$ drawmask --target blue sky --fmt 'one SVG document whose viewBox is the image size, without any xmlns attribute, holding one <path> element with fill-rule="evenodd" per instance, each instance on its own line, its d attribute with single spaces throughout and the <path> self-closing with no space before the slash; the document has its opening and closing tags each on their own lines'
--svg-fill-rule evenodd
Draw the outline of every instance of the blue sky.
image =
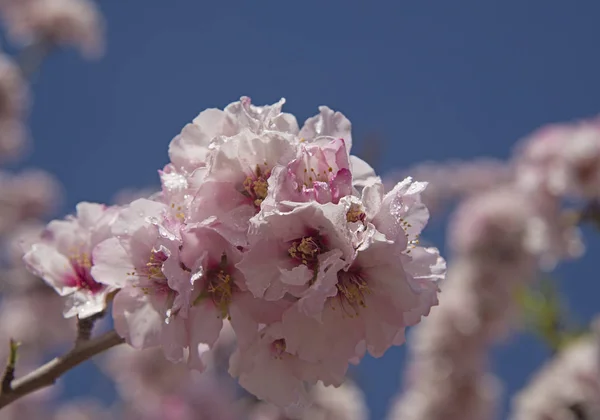
<svg viewBox="0 0 600 420">
<path fill-rule="evenodd" d="M 285 109 L 303 120 L 325 104 L 348 115 L 353 124 L 356 148 L 362 148 L 361 139 L 376 133 L 382 140 L 383 153 L 377 169 L 381 172 L 427 160 L 464 159 L 482 155 L 506 158 L 517 140 L 544 123 L 596 115 L 600 110 L 600 57 L 598 53 L 600 3 L 593 1 L 530 0 L 384 1 L 377 2 L 304 0 L 300 2 L 263 0 L 197 1 L 99 1 L 107 20 L 108 47 L 106 56 L 99 62 L 84 62 L 74 51 L 62 51 L 48 58 L 33 86 L 35 97 L 30 121 L 36 148 L 25 164 L 42 167 L 56 174 L 68 191 L 64 212 L 69 212 L 79 200 L 107 201 L 123 187 L 143 187 L 157 183 L 157 169 L 166 164 L 168 143 L 190 119 L 207 107 L 222 107 L 246 94 L 257 104 L 272 103 L 284 96 L 288 101 Z M 548 356 L 547 350 L 533 338 L 521 334 L 494 351 L 493 365 L 506 384 L 505 399 L 522 386 L 531 372 Z M 382 419 L 388 403 L 399 384 L 405 349 L 395 349 L 380 360 L 365 360 L 358 374 L 374 419 Z M 600 242 L 588 231 L 588 254 L 581 263 L 563 265 L 557 273 L 574 311 L 585 322 L 597 309 L 598 284 L 590 257 L 600 249 Z M 80 368 L 67 377 L 67 391 L 81 396 L 80 383 L 88 368 Z M 444 242 L 442 223 L 434 225 L 426 235 L 442 246 Z"/>
</svg>

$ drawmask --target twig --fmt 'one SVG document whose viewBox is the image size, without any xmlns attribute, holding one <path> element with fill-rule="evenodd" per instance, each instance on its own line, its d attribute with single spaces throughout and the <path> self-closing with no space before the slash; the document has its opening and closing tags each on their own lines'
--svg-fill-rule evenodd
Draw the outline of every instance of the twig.
<svg viewBox="0 0 600 420">
<path fill-rule="evenodd" d="M 11 385 L 14 378 L 15 368 L 17 356 L 17 351 L 20 344 L 12 339 L 10 339 L 9 346 L 9 355 L 4 375 L 2 379 L 1 390 L 2 393 L 11 392 Z"/>
<path fill-rule="evenodd" d="M 120 344 L 124 341 L 115 331 L 111 331 L 101 336 L 87 341 L 78 342 L 73 349 L 63 356 L 56 358 L 21 378 L 13 380 L 9 391 L 0 393 L 0 409 L 20 398 L 42 388 L 52 385 L 62 375 L 74 367 L 100 353 Z"/>
</svg>

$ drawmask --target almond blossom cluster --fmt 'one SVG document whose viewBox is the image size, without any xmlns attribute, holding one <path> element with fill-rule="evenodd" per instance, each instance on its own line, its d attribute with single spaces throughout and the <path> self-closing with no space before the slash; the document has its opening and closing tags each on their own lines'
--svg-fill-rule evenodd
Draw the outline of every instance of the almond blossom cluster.
<svg viewBox="0 0 600 420">
<path fill-rule="evenodd" d="M 526 388 L 513 399 L 513 409 L 510 419 L 515 420 L 561 420 L 600 419 L 600 332 L 596 324 L 594 333 L 580 339 L 570 344 L 536 374 Z"/>
<path fill-rule="evenodd" d="M 474 419 L 491 418 L 499 391 L 497 381 L 489 372 L 488 354 L 490 347 L 507 336 L 517 323 L 519 310 L 516 294 L 535 281 L 538 270 L 550 270 L 561 260 L 581 256 L 583 249 L 578 228 L 565 216 L 564 201 L 571 199 L 595 200 L 600 189 L 598 170 L 600 163 L 600 126 L 595 121 L 549 127 L 522 141 L 513 160 L 504 167 L 513 169 L 514 174 L 511 178 L 498 177 L 497 183 L 483 181 L 479 192 L 471 195 L 458 206 L 448 228 L 448 242 L 454 255 L 440 298 L 440 307 L 435 309 L 427 321 L 418 327 L 411 342 L 412 358 L 407 377 L 407 389 L 397 400 L 389 418 L 395 420 Z M 521 418 L 535 418 L 526 414 Z"/>
<path fill-rule="evenodd" d="M 169 361 L 187 363 L 190 368 L 202 371 L 226 320 L 230 322 L 238 343 L 230 361 L 229 371 L 243 387 L 257 397 L 294 412 L 308 404 L 310 387 L 320 381 L 325 385 L 341 386 L 350 363 L 356 364 L 367 353 L 379 358 L 392 346 L 403 344 L 405 328 L 418 323 L 437 302 L 437 281 L 445 276 L 445 263 L 436 248 L 419 247 L 419 237 L 429 217 L 420 197 L 427 184 L 406 178 L 387 192 L 369 164 L 350 154 L 352 142 L 350 121 L 325 106 L 300 129 L 293 115 L 281 112 L 284 99 L 271 106 L 255 107 L 246 96 L 222 109 L 203 110 L 169 145 L 170 163 L 159 171 L 162 191 L 120 207 L 80 202 L 76 215 L 52 222 L 23 258 L 30 269 L 66 298 L 65 316 L 84 318 L 103 313 L 111 300 L 115 329 L 135 349 L 160 346 Z"/>
</svg>

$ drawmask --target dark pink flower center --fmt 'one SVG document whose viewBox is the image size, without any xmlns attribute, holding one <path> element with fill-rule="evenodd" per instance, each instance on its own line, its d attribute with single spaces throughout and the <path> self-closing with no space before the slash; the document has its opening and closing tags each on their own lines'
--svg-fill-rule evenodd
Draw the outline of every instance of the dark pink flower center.
<svg viewBox="0 0 600 420">
<path fill-rule="evenodd" d="M 74 275 L 70 275 L 66 282 L 67 285 L 81 289 L 89 290 L 92 293 L 96 293 L 104 289 L 104 285 L 95 281 L 91 275 L 90 271 L 92 266 L 92 262 L 90 257 L 84 253 L 70 259 L 70 262 L 74 272 Z"/>
</svg>

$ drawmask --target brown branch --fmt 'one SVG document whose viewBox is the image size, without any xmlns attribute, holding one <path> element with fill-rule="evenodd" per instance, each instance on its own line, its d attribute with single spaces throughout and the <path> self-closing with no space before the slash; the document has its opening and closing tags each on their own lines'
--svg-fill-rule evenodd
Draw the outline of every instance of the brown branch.
<svg viewBox="0 0 600 420">
<path fill-rule="evenodd" d="M 115 331 L 111 331 L 99 337 L 86 341 L 79 342 L 73 349 L 63 356 L 56 358 L 21 378 L 13 380 L 9 391 L 0 393 L 0 409 L 22 397 L 43 388 L 54 384 L 59 377 L 74 367 L 100 353 L 120 344 L 124 341 Z"/>
</svg>

